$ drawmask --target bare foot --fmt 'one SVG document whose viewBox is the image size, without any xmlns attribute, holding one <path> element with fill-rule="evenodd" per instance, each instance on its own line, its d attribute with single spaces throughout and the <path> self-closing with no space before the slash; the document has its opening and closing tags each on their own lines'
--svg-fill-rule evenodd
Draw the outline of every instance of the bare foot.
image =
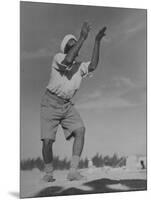
<svg viewBox="0 0 151 200">
<path fill-rule="evenodd" d="M 76 181 L 82 180 L 86 180 L 86 177 L 80 174 L 80 171 L 79 173 L 76 169 L 75 171 L 70 171 L 67 176 L 67 180 L 71 181 L 78 180 Z"/>
<path fill-rule="evenodd" d="M 53 182 L 57 179 L 54 179 L 52 174 L 45 174 L 42 179 L 44 182 Z"/>
</svg>

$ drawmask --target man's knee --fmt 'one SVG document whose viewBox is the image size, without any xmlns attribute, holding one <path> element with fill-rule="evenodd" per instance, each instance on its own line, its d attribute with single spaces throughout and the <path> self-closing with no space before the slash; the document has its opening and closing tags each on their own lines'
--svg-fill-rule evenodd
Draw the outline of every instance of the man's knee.
<svg viewBox="0 0 151 200">
<path fill-rule="evenodd" d="M 81 128 L 76 129 L 73 133 L 75 137 L 84 137 L 85 135 L 85 127 L 81 127 Z"/>
<path fill-rule="evenodd" d="M 42 140 L 43 142 L 43 146 L 51 146 L 54 142 L 54 140 L 50 139 L 46 138 L 48 139 L 44 139 Z"/>
</svg>

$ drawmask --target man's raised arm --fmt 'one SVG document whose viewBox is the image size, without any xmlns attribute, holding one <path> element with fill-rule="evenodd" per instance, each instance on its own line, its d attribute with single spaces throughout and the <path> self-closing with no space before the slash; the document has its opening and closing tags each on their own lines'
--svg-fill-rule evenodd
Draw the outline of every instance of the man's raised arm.
<svg viewBox="0 0 151 200">
<path fill-rule="evenodd" d="M 66 65 L 68 65 L 72 64 L 72 63 L 77 55 L 78 55 L 78 53 L 83 44 L 83 43 L 86 39 L 90 30 L 90 27 L 88 23 L 86 22 L 84 22 L 82 26 L 80 36 L 77 42 L 74 46 L 72 49 L 71 47 L 71 49 L 66 56 L 63 62 L 62 63 Z"/>
<path fill-rule="evenodd" d="M 88 68 L 89 72 L 93 71 L 95 70 L 97 66 L 99 61 L 100 47 L 100 42 L 105 35 L 106 27 L 103 27 L 98 33 L 96 36 L 93 50 L 92 55 L 91 61 L 89 66 Z"/>
</svg>

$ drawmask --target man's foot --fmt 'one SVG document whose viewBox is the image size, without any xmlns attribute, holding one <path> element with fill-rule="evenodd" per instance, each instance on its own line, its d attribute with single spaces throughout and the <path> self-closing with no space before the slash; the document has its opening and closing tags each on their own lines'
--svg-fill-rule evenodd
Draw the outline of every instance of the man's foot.
<svg viewBox="0 0 151 200">
<path fill-rule="evenodd" d="M 53 182 L 57 179 L 54 179 L 52 174 L 45 174 L 42 179 L 44 182 Z"/>
<path fill-rule="evenodd" d="M 81 175 L 79 171 L 75 170 L 76 171 L 70 171 L 67 176 L 67 180 L 71 181 L 78 180 L 76 181 L 82 180 L 86 180 L 86 177 L 82 175 Z"/>
</svg>

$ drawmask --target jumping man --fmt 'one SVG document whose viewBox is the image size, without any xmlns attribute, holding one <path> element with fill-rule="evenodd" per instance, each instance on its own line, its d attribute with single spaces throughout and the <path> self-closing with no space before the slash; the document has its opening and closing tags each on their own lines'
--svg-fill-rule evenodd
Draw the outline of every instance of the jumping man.
<svg viewBox="0 0 151 200">
<path fill-rule="evenodd" d="M 90 25 L 85 21 L 82 26 L 79 39 L 72 35 L 66 35 L 63 40 L 60 48 L 61 52 L 56 54 L 53 58 L 52 65 L 52 69 L 49 82 L 47 86 L 46 90 L 42 98 L 41 105 L 41 111 L 40 115 L 41 123 L 41 129 L 42 151 L 43 158 L 45 166 L 44 168 L 45 174 L 43 180 L 47 182 L 51 182 L 55 180 L 53 177 L 53 143 L 55 142 L 57 129 L 60 123 L 62 127 L 66 140 L 70 140 L 72 136 L 74 139 L 72 151 L 72 156 L 70 164 L 70 169 L 66 178 L 71 181 L 74 180 L 81 180 L 83 177 L 78 170 L 79 161 L 84 146 L 85 128 L 84 124 L 79 114 L 75 108 L 73 103 L 71 100 L 79 88 L 83 78 L 86 77 L 95 70 L 97 66 L 99 61 L 100 49 L 100 43 L 102 39 L 105 35 L 106 27 L 102 28 L 98 33 L 95 38 L 91 61 L 87 62 L 78 62 L 75 60 L 78 55 L 80 49 L 87 38 L 90 30 Z"/>
</svg>

